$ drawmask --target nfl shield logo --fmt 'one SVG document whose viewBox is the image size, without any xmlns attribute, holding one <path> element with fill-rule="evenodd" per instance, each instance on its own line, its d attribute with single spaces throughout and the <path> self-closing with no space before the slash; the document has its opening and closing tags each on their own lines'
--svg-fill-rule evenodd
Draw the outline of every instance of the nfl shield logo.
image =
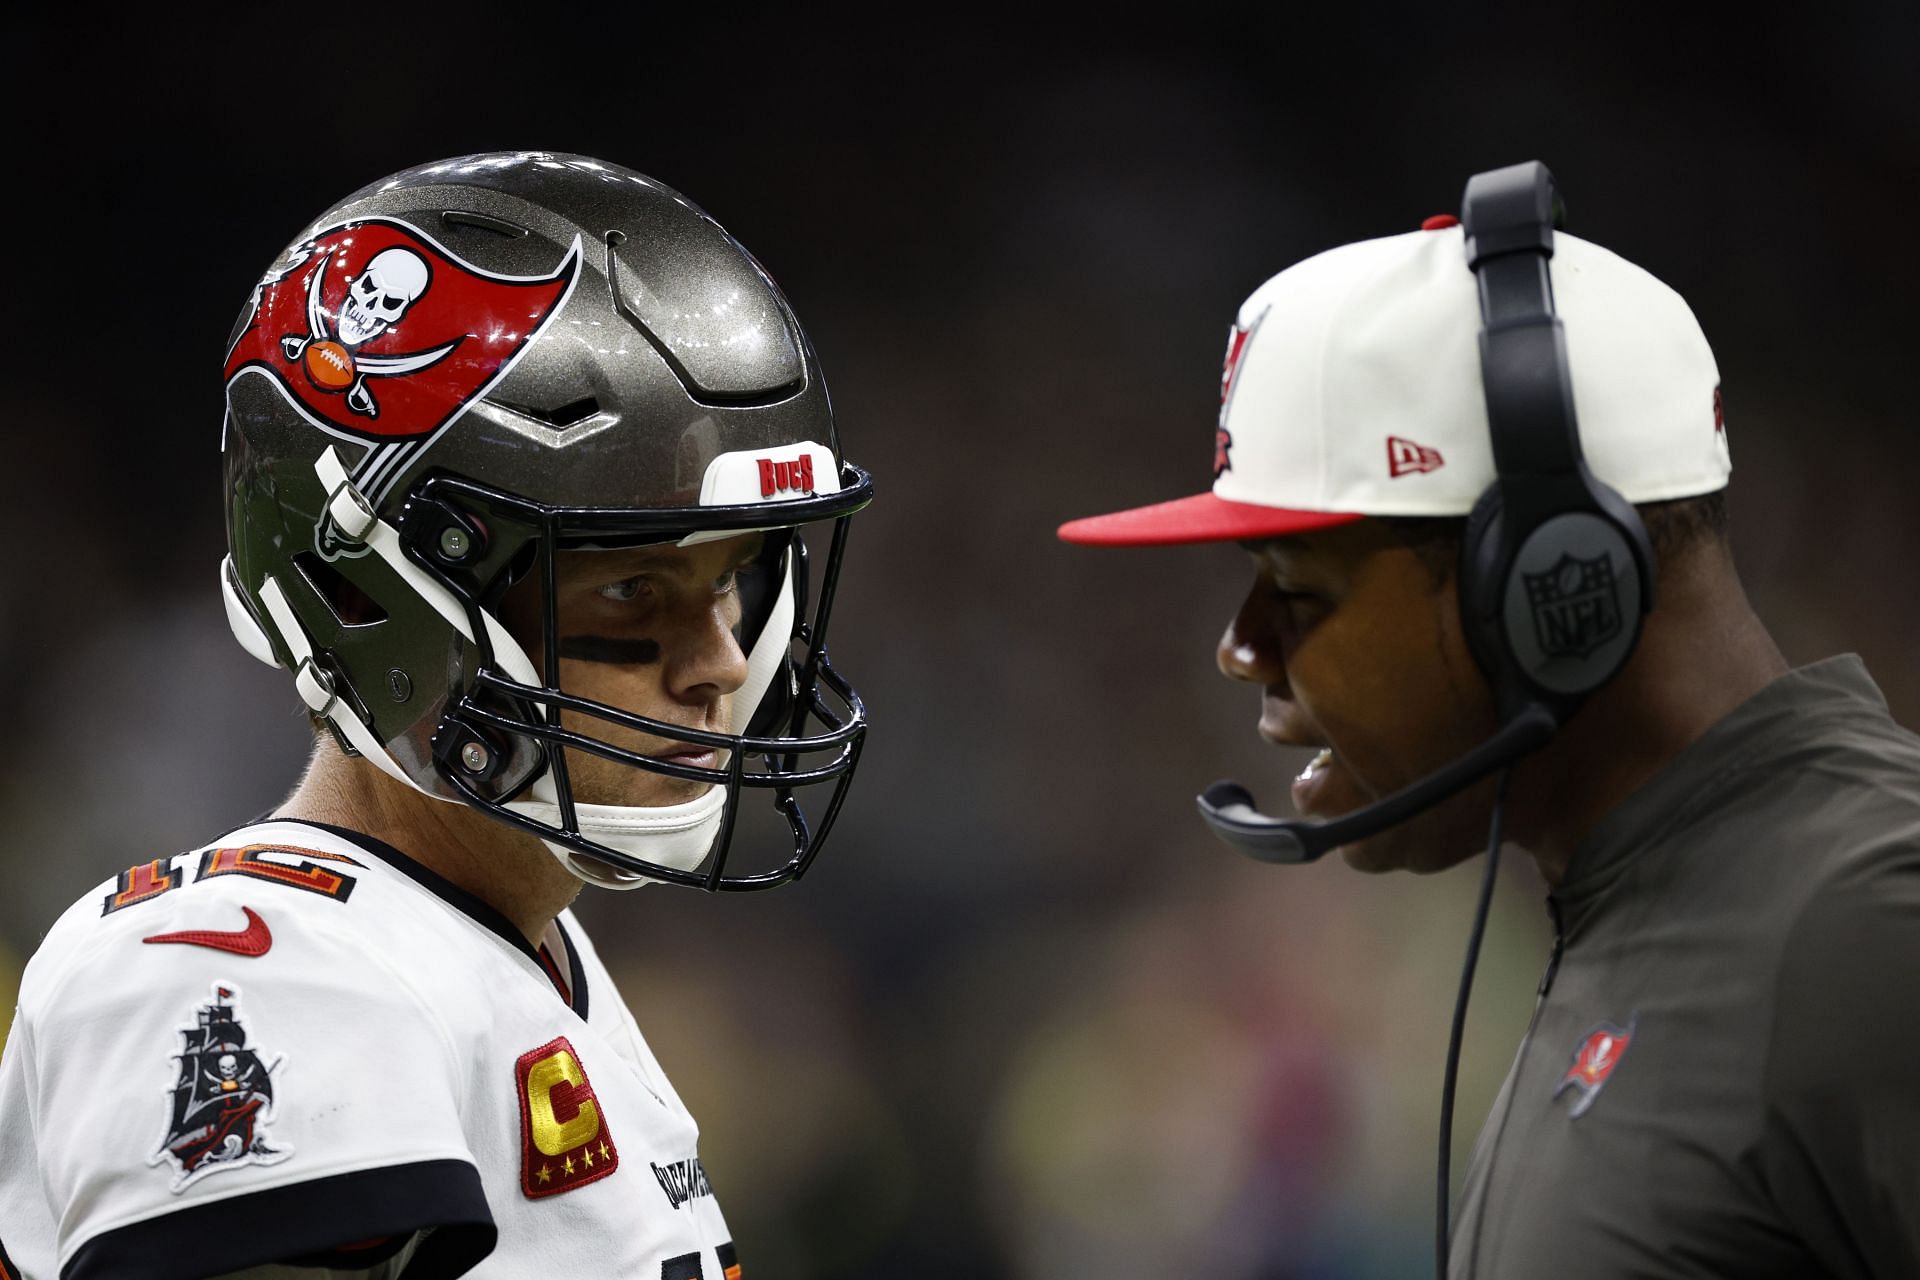
<svg viewBox="0 0 1920 1280">
<path fill-rule="evenodd" d="M 1582 560 L 1566 552 L 1551 568 L 1541 573 L 1522 573 L 1531 610 L 1537 642 L 1546 658 L 1570 657 L 1583 660 L 1622 633 L 1622 613 L 1611 559 L 1605 554 Z"/>
</svg>

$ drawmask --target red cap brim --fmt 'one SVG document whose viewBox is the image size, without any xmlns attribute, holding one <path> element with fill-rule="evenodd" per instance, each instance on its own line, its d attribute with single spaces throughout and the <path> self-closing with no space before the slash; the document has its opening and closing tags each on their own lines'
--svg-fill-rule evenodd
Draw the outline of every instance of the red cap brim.
<svg viewBox="0 0 1920 1280">
<path fill-rule="evenodd" d="M 1307 511 L 1233 502 L 1208 492 L 1173 501 L 1076 520 L 1060 526 L 1058 536 L 1066 542 L 1084 545 L 1119 546 L 1175 545 L 1233 541 L 1284 536 L 1352 523 L 1364 518 L 1362 514 Z"/>
</svg>

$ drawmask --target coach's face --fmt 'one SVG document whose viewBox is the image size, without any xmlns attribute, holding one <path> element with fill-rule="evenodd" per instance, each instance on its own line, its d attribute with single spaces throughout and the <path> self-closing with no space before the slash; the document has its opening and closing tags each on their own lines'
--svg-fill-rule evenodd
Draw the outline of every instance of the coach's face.
<svg viewBox="0 0 1920 1280">
<path fill-rule="evenodd" d="M 751 534 L 682 548 L 671 544 L 616 550 L 563 551 L 557 558 L 555 597 L 561 691 L 680 727 L 723 734 L 730 731 L 734 695 L 745 682 L 748 666 L 738 636 L 742 615 L 737 574 L 757 556 L 763 535 Z M 659 807 L 695 799 L 713 784 L 665 776 L 571 750 L 566 759 L 575 798 L 588 803 Z M 696 767 L 721 768 L 729 762 L 727 751 L 640 732 L 594 717 L 563 711 L 561 726 L 627 750 Z M 504 618 L 538 668 L 545 670 L 540 619 L 541 596 L 536 575 L 509 591 Z"/>
<path fill-rule="evenodd" d="M 1302 816 L 1318 819 L 1340 816 L 1383 797 L 1457 757 L 1492 732 L 1495 722 L 1489 691 L 1463 640 L 1452 572 L 1439 581 L 1415 551 L 1397 543 L 1379 523 L 1367 520 L 1333 529 L 1245 545 L 1252 557 L 1255 578 L 1246 599 L 1220 641 L 1217 656 L 1223 674 L 1263 686 L 1259 733 L 1275 744 L 1328 749 L 1293 783 L 1293 800 Z M 1488 782 L 1403 825 L 1342 848 L 1346 861 L 1357 869 L 1436 871 L 1452 866 L 1482 847 L 1492 788 Z"/>
</svg>

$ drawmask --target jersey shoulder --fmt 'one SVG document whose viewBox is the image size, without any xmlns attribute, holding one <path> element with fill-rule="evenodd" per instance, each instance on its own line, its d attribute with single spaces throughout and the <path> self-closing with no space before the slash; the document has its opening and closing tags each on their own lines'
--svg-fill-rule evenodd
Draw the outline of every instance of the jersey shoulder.
<svg viewBox="0 0 1920 1280">
<path fill-rule="evenodd" d="M 133 1274 L 147 1257 L 175 1255 L 208 1272 L 321 1253 L 337 1245 L 443 1227 L 462 1250 L 491 1248 L 493 1225 L 461 1118 L 471 1070 L 436 990 L 422 984 L 434 966 L 407 962 L 461 943 L 460 931 L 397 871 L 345 834 L 286 822 L 242 828 L 203 848 L 137 865 L 104 882 L 62 914 L 25 970 L 0 1085 L 22 1108 L 0 1135 L 0 1164 L 36 1170 L 57 1230 L 60 1274 Z"/>
<path fill-rule="evenodd" d="M 339 951 L 333 966 L 312 977 L 361 986 L 371 970 L 406 966 L 408 950 L 439 953 L 464 931 L 451 912 L 430 908 L 430 898 L 388 861 L 371 851 L 375 843 L 335 829 L 281 820 L 244 826 L 200 848 L 136 864 L 101 882 L 67 909 L 48 932 L 22 975 L 22 1004 L 63 992 L 75 977 L 137 957 L 143 968 L 190 949 L 245 959 L 263 959 L 270 951 L 318 946 Z"/>
</svg>

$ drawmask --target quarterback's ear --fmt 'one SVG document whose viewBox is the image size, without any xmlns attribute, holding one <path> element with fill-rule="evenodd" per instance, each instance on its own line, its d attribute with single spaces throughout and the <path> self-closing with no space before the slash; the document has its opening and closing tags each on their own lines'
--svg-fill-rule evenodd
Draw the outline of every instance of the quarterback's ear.
<svg viewBox="0 0 1920 1280">
<path fill-rule="evenodd" d="M 334 566 L 312 551 L 299 551 L 291 557 L 294 565 L 342 626 L 364 626 L 386 621 L 388 612 L 363 590 L 340 573 Z"/>
</svg>

